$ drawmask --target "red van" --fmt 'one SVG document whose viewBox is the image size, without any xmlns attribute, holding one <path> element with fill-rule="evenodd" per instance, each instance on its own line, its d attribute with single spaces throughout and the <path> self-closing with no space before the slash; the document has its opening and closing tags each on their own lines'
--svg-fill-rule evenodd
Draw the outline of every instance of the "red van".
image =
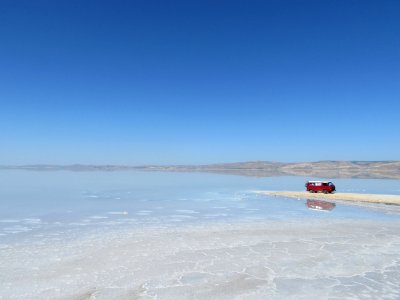
<svg viewBox="0 0 400 300">
<path fill-rule="evenodd" d="M 335 186 L 332 182 L 324 181 L 307 181 L 305 185 L 307 191 L 311 192 L 312 193 L 322 192 L 325 193 L 331 193 L 335 191 Z"/>
</svg>

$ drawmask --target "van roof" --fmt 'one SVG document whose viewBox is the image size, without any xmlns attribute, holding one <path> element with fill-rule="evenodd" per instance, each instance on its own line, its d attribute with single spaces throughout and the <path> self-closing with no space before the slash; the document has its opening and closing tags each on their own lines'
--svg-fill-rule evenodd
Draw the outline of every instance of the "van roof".
<svg viewBox="0 0 400 300">
<path fill-rule="evenodd" d="M 313 183 L 328 183 L 331 181 L 308 181 L 306 182 Z"/>
</svg>

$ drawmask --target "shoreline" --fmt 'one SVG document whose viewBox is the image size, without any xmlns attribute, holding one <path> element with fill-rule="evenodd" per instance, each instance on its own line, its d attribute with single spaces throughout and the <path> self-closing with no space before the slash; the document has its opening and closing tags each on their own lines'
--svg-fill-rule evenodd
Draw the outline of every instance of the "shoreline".
<svg viewBox="0 0 400 300">
<path fill-rule="evenodd" d="M 256 193 L 264 195 L 275 196 L 280 197 L 301 198 L 308 199 L 329 200 L 333 201 L 334 200 L 354 202 L 373 203 L 378 204 L 393 205 L 400 206 L 400 195 L 374 194 L 350 193 L 335 193 L 331 194 L 317 193 L 312 193 L 304 191 L 256 191 Z"/>
</svg>

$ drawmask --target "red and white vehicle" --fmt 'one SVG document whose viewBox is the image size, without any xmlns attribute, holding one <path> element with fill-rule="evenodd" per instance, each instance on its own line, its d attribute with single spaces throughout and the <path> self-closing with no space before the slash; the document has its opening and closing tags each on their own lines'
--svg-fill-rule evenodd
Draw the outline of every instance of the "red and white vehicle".
<svg viewBox="0 0 400 300">
<path fill-rule="evenodd" d="M 311 192 L 312 193 L 316 193 L 320 192 L 327 193 L 331 193 L 335 191 L 336 190 L 335 186 L 332 182 L 326 181 L 307 181 L 305 185 L 307 191 Z"/>
</svg>

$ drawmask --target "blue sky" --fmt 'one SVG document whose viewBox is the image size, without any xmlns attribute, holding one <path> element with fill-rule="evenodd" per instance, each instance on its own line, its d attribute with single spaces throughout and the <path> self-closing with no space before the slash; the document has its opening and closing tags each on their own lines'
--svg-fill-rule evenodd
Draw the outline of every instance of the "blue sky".
<svg viewBox="0 0 400 300">
<path fill-rule="evenodd" d="M 400 159 L 400 1 L 164 1 L 23 1 L 3 0 L 0 9 L 0 164 L 55 163 L 172 164 L 226 162 L 254 160 L 299 161 L 332 160 L 385 160 Z"/>
</svg>

